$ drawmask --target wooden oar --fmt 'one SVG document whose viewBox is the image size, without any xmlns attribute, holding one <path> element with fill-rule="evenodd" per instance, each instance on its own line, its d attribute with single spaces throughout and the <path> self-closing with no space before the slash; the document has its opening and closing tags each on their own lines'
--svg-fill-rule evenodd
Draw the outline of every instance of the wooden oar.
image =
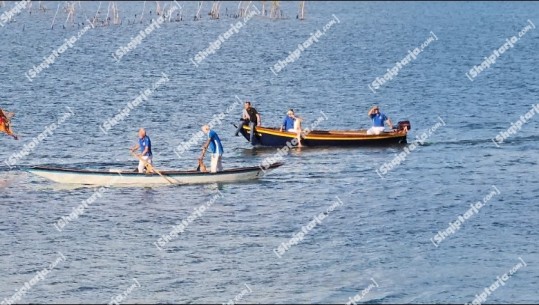
<svg viewBox="0 0 539 305">
<path fill-rule="evenodd" d="M 198 166 L 196 170 L 199 171 L 206 172 L 207 170 L 205 165 L 204 164 L 203 159 L 205 155 L 206 151 L 206 149 L 204 149 L 202 154 L 200 158 L 198 160 Z"/>
<path fill-rule="evenodd" d="M 198 159 L 198 165 L 196 170 L 199 171 L 203 172 L 207 172 L 207 169 L 202 159 Z"/>
<path fill-rule="evenodd" d="M 144 163 L 148 170 L 152 171 L 150 172 L 155 172 L 165 179 L 166 180 L 171 184 L 173 184 L 175 183 L 170 180 L 159 171 L 156 169 L 154 167 L 141 157 L 133 152 L 134 151 L 131 151 L 132 155 L 133 155 L 138 158 L 138 159 Z"/>
</svg>

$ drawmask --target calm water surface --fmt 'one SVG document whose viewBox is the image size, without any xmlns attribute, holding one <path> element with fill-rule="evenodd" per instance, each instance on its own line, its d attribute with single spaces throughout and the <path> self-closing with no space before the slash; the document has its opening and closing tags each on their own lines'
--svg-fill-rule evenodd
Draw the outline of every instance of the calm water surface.
<svg viewBox="0 0 539 305">
<path fill-rule="evenodd" d="M 148 2 L 143 24 L 127 24 L 142 12 L 143 3 L 119 3 L 123 25 L 92 28 L 31 81 L 24 74 L 83 28 L 69 24 L 63 28 L 67 13 L 60 9 L 52 31 L 50 27 L 58 2 L 45 3 L 49 12 L 37 12 L 38 2 L 0 29 L 0 106 L 16 113 L 12 128 L 22 136 L 19 142 L 1 135 L 0 170 L 0 299 L 10 298 L 41 270 L 56 262 L 54 268 L 26 292 L 18 302 L 107 303 L 114 297 L 128 291 L 123 303 L 223 303 L 241 295 L 242 303 L 344 303 L 376 282 L 359 302 L 386 303 L 468 302 L 521 262 L 521 268 L 486 298 L 488 303 L 538 303 L 536 288 L 539 284 L 538 223 L 539 118 L 533 117 L 499 147 L 490 140 L 538 103 L 539 31 L 533 28 L 472 82 L 464 74 L 529 24 L 539 25 L 539 2 L 456 3 L 307 2 L 305 21 L 295 19 L 298 2 L 282 3 L 284 21 L 254 17 L 196 67 L 190 60 L 238 21 L 225 14 L 236 11 L 238 2 L 222 3 L 222 20 L 208 20 L 209 2 L 203 4 L 201 21 L 192 21 L 198 2 L 181 2 L 184 21 L 164 23 L 117 63 L 111 54 L 128 43 L 155 18 L 155 2 Z M 140 126 L 146 127 L 152 139 L 156 168 L 194 169 L 201 142 L 177 157 L 173 149 L 236 101 L 236 97 L 252 100 L 266 126 L 278 126 L 287 109 L 292 108 L 310 124 L 323 112 L 330 118 L 319 125 L 321 129 L 354 129 L 368 127 L 367 109 L 375 103 L 394 121 L 409 119 L 412 123 L 411 140 L 443 121 L 427 140 L 382 178 L 374 171 L 403 151 L 402 147 L 353 149 L 307 148 L 291 151 L 282 167 L 256 182 L 220 185 L 109 189 L 60 232 L 53 225 L 99 189 L 55 184 L 25 173 L 20 167 L 45 164 L 83 168 L 134 168 L 137 162 L 127 153 Z M 276 153 L 274 148 L 252 148 L 243 138 L 232 136 L 240 113 L 237 107 L 216 128 L 225 146 L 224 167 L 255 166 Z M 160 79 L 163 72 L 169 80 L 105 135 L 98 127 Z M 4 162 L 69 110 L 75 112 L 11 170 Z M 367 86 L 434 34 L 437 38 L 374 94 Z M 161 251 L 153 243 L 217 194 L 223 195 Z M 337 17 L 339 21 L 276 76 L 268 69 Z M 338 199 L 344 202 L 279 258 L 274 251 Z M 430 240 L 494 190 L 499 190 L 455 232 L 436 245 Z M 81 2 L 82 10 L 77 7 L 77 22 L 94 15 L 99 3 Z M 8 11 L 15 3 L 8 1 L 0 12 Z M 102 2 L 102 19 L 109 2 Z"/>
</svg>

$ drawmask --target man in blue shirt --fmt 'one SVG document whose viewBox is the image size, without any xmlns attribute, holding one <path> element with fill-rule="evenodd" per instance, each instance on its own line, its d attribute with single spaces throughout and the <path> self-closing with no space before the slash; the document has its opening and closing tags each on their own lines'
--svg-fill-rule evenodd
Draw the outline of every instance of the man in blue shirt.
<svg viewBox="0 0 539 305">
<path fill-rule="evenodd" d="M 223 170 L 222 163 L 222 155 L 224 151 L 219 137 L 215 131 L 211 130 L 207 124 L 202 127 L 203 132 L 209 136 L 203 147 L 202 155 L 200 159 L 202 159 L 206 151 L 209 150 L 211 157 L 211 172 L 214 173 Z"/>
<path fill-rule="evenodd" d="M 280 131 L 283 131 L 283 129 L 286 131 L 291 132 L 295 132 L 294 125 L 296 118 L 295 118 L 293 109 L 289 109 L 287 113 L 287 115 L 284 119 L 282 125 L 280 129 Z"/>
<path fill-rule="evenodd" d="M 384 128 L 386 120 L 388 124 L 391 129 L 393 128 L 393 125 L 391 121 L 385 114 L 381 113 L 380 114 L 379 108 L 378 106 L 374 106 L 369 110 L 368 114 L 371 119 L 373 123 L 373 126 L 369 129 L 367 130 L 367 134 L 370 135 L 378 135 L 384 132 L 385 126 Z"/>
<path fill-rule="evenodd" d="M 287 116 L 284 118 L 283 123 L 279 131 L 283 131 L 283 126 L 286 131 L 291 132 L 295 132 L 297 135 L 298 147 L 302 147 L 303 146 L 301 142 L 301 135 L 302 131 L 301 126 L 302 119 L 299 117 L 295 116 L 293 109 L 289 109 L 288 113 L 287 111 Z"/>
<path fill-rule="evenodd" d="M 141 158 L 149 164 L 151 165 L 153 164 L 152 159 L 153 154 L 152 153 L 151 146 L 151 142 L 150 138 L 146 135 L 146 132 L 144 128 L 140 128 L 138 134 L 139 137 L 137 145 L 131 148 L 132 153 L 138 149 L 140 149 L 140 153 Z M 146 165 L 145 164 L 141 159 L 139 162 L 138 169 L 138 173 L 143 173 L 144 169 Z"/>
</svg>

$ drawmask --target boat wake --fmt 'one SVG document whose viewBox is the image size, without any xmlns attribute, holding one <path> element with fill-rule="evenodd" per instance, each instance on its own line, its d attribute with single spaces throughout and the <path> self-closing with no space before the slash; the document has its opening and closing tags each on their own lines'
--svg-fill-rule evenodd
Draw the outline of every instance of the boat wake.
<svg viewBox="0 0 539 305">
<path fill-rule="evenodd" d="M 426 142 L 420 146 L 443 145 L 450 145 L 471 146 L 485 144 L 491 145 L 495 145 L 492 139 L 467 139 L 463 140 L 446 141 L 434 142 Z M 512 137 L 505 140 L 501 145 L 508 144 L 519 144 L 531 142 L 535 142 L 539 141 L 539 135 L 531 135 L 533 136 L 521 137 Z"/>
</svg>

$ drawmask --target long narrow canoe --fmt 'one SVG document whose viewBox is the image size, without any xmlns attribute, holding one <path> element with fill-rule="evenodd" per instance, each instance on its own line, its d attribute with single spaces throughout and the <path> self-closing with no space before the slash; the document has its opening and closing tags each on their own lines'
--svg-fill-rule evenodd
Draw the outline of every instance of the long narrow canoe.
<svg viewBox="0 0 539 305">
<path fill-rule="evenodd" d="M 58 183 L 71 184 L 116 186 L 118 185 L 141 186 L 145 186 L 169 184 L 193 184 L 216 183 L 226 183 L 252 180 L 260 178 L 269 171 L 279 167 L 284 163 L 278 162 L 271 164 L 268 168 L 256 167 L 248 167 L 229 169 L 217 173 L 201 172 L 193 170 L 189 171 L 160 171 L 164 177 L 157 174 L 147 174 L 130 171 L 112 170 L 107 171 L 97 170 L 85 170 L 37 166 L 28 168 L 27 171 L 31 173 Z"/>
<path fill-rule="evenodd" d="M 383 133 L 379 135 L 367 135 L 367 130 L 331 130 L 327 131 L 317 130 L 310 131 L 306 136 L 302 137 L 302 145 L 307 146 L 333 146 L 337 147 L 358 146 L 385 146 L 399 144 L 406 144 L 408 129 L 394 130 Z M 293 132 L 281 131 L 277 128 L 255 127 L 255 135 L 259 145 L 265 146 L 282 147 L 287 146 L 287 142 L 293 147 L 291 141 L 298 136 Z M 249 141 L 250 135 L 250 126 L 244 125 L 240 133 Z"/>
</svg>

